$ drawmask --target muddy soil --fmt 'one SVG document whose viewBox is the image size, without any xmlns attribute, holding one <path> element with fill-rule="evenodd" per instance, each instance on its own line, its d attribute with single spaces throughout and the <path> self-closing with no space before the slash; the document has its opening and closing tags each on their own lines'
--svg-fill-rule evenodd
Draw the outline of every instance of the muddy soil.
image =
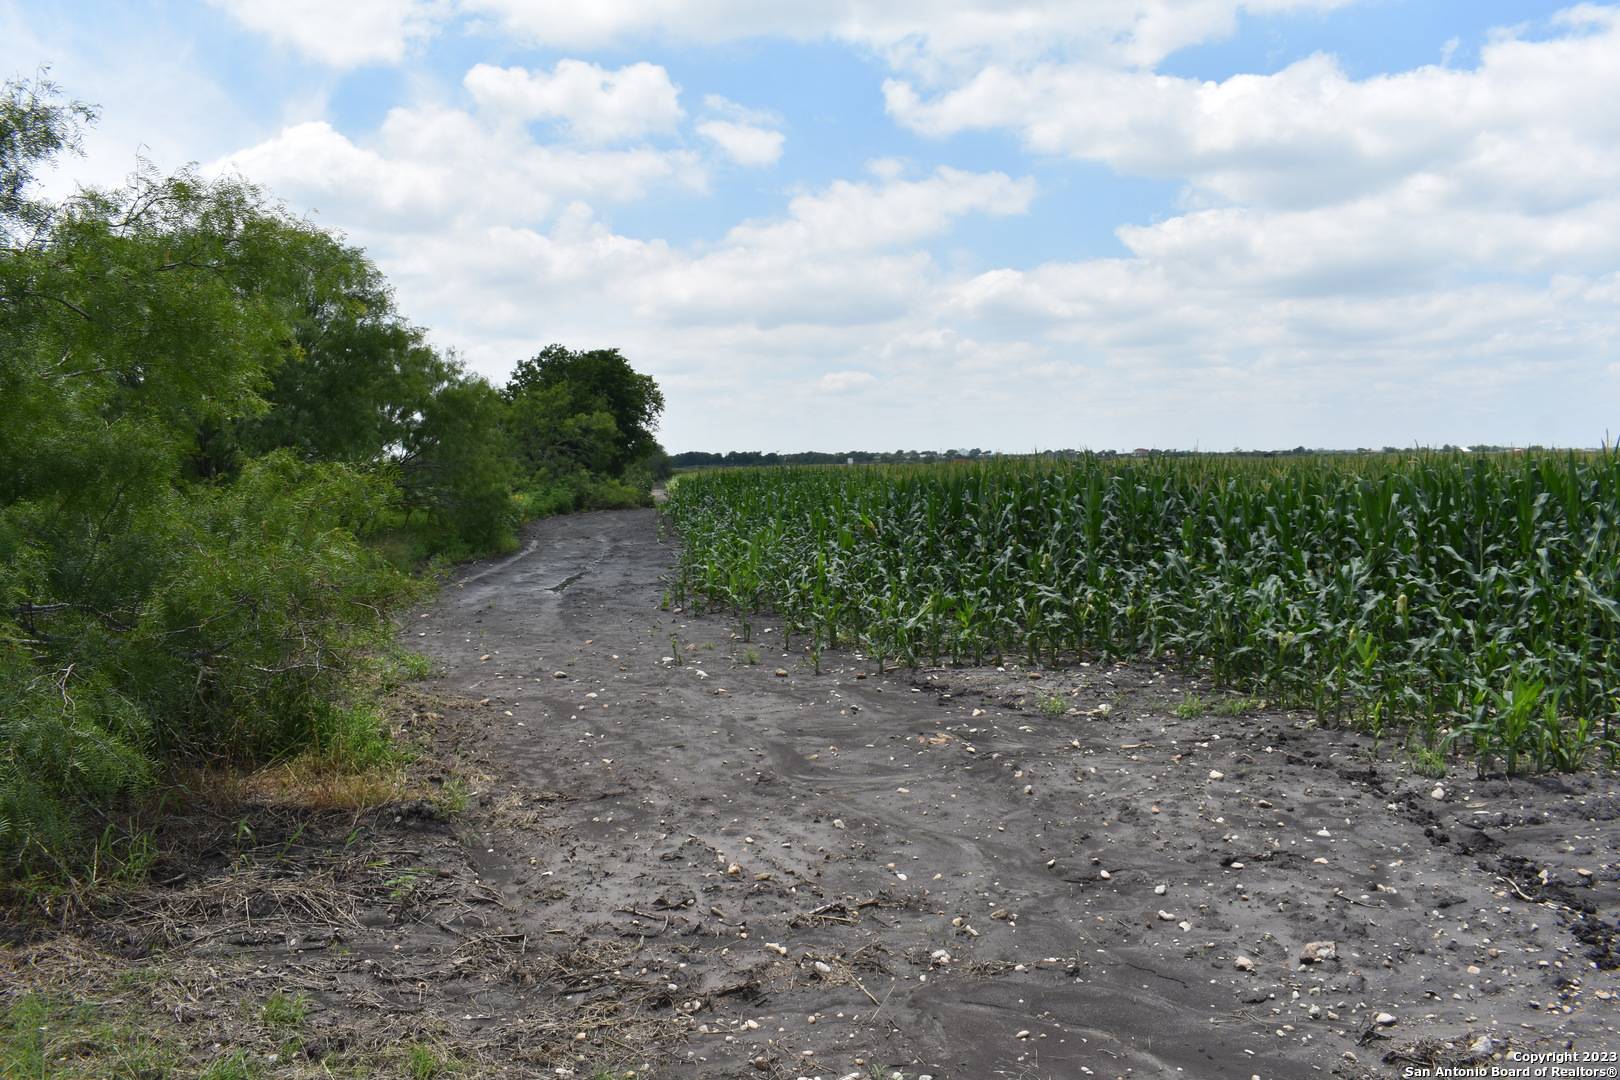
<svg viewBox="0 0 1620 1080">
<path fill-rule="evenodd" d="M 1149 664 L 878 671 L 867 657 L 824 654 L 816 667 L 797 644 L 784 648 L 780 623 L 662 608 L 675 551 L 650 511 L 580 515 L 537 523 L 519 555 L 470 568 L 408 621 L 406 641 L 442 664 L 441 711 L 481 776 L 467 819 L 471 874 L 501 902 L 486 931 L 523 944 L 500 974 L 465 979 L 447 1022 L 469 1039 L 498 1032 L 515 1054 L 537 1016 L 572 1041 L 532 1046 L 535 1075 L 587 1075 L 603 1061 L 665 1077 L 931 1076 L 937 1078 L 1266 1078 L 1395 1076 L 1410 1064 L 1462 1063 L 1512 1051 L 1617 1050 L 1620 796 L 1612 775 L 1516 780 L 1424 779 L 1361 737 L 1281 712 L 1176 714 L 1190 692 L 1228 699 L 1185 675 Z"/>
</svg>

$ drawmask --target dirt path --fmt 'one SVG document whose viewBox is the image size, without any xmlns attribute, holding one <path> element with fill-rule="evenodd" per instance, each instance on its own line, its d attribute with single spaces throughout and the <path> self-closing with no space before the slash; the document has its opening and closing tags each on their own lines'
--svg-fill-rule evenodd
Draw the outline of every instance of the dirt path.
<svg viewBox="0 0 1620 1080">
<path fill-rule="evenodd" d="M 653 1065 L 654 1077 L 879 1076 L 1221 1078 L 1398 1075 L 1404 1060 L 1453 1061 L 1496 1050 L 1617 1049 L 1615 923 L 1620 806 L 1611 777 L 1483 783 L 1425 780 L 1391 764 L 1370 765 L 1365 742 L 1285 714 L 1176 716 L 1192 683 L 1147 664 L 1052 671 L 938 670 L 877 675 L 855 654 L 823 659 L 819 675 L 800 651 L 784 652 L 778 623 L 757 621 L 746 644 L 735 620 L 659 609 L 674 545 L 659 542 L 653 511 L 571 516 L 539 523 L 520 555 L 471 569 L 410 621 L 408 640 L 443 664 L 442 693 L 465 704 L 466 754 L 489 763 L 470 820 L 484 822 L 475 870 L 505 901 L 510 929 L 530 942 L 515 980 L 466 988 L 466 1014 L 499 1026 L 543 1007 L 579 1016 L 578 1061 Z M 522 980 L 522 968 L 543 953 L 597 958 L 579 978 Z M 1310 942 L 1333 956 L 1301 965 Z"/>
</svg>

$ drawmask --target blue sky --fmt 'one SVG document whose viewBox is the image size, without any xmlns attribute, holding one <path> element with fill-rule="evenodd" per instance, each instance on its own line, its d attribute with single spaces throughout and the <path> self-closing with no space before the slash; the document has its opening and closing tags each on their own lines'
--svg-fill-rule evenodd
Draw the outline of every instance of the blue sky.
<svg viewBox="0 0 1620 1080">
<path fill-rule="evenodd" d="M 390 0 L 101 4 L 0 2 L 8 76 L 47 66 L 68 94 L 99 104 L 103 116 L 85 151 L 47 182 L 114 184 L 142 153 L 158 165 L 240 173 L 367 248 L 396 284 L 405 313 L 492 380 L 544 344 L 618 345 L 666 388 L 665 443 L 673 449 L 820 449 L 975 446 L 1013 451 L 1066 447 L 1599 443 L 1620 399 L 1620 124 L 1593 106 L 1620 93 L 1620 11 L 1615 6 L 1427 0 L 1100 0 L 1095 4 L 819 0 L 778 10 L 734 1 L 634 0 L 578 11 L 519 0 Z"/>
</svg>

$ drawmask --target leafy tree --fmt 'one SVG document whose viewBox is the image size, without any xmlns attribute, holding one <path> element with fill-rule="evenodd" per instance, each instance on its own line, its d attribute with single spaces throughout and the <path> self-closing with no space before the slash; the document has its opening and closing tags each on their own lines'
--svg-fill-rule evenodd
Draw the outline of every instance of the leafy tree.
<svg viewBox="0 0 1620 1080">
<path fill-rule="evenodd" d="M 0 236 L 9 250 L 27 243 L 28 233 L 41 229 L 50 218 L 50 205 L 30 199 L 27 193 L 37 167 L 63 151 L 77 149 L 81 127 L 95 119 L 94 109 L 80 102 L 58 103 L 56 86 L 40 78 L 32 82 L 8 80 L 0 90 Z"/>
<path fill-rule="evenodd" d="M 8 414 L 0 430 L 0 865 L 61 864 L 83 808 L 139 786 L 173 756 L 204 754 L 251 760 L 309 745 L 346 692 L 346 674 L 362 647 L 387 631 L 385 612 L 405 582 L 357 543 L 354 531 L 391 495 L 388 483 L 348 467 L 303 465 L 286 453 L 247 459 L 230 482 L 189 480 L 201 430 L 229 430 L 265 412 L 273 372 L 295 354 L 296 330 L 283 296 L 254 285 L 265 268 L 290 266 L 309 233 L 268 208 L 249 185 L 143 172 L 122 190 L 83 193 L 56 207 L 31 199 L 25 183 L 41 162 L 72 144 L 87 109 L 57 105 L 38 88 L 12 84 L 0 104 L 0 175 L 7 185 L 0 221 L 0 392 Z"/>
<path fill-rule="evenodd" d="M 389 610 L 413 588 L 380 554 L 393 529 L 427 538 L 428 553 L 473 555 L 512 544 L 519 513 L 637 504 L 665 460 L 651 434 L 664 402 L 653 379 L 635 372 L 615 349 L 576 353 L 555 345 L 522 364 L 503 393 L 439 353 L 398 312 L 386 281 L 361 251 L 276 207 L 251 185 L 143 170 L 117 190 L 86 191 L 56 206 L 33 197 L 28 184 L 43 163 L 73 146 L 92 112 L 38 83 L 9 83 L 0 94 L 0 579 L 0 871 L 68 864 L 84 812 L 147 783 L 175 761 L 209 757 L 243 764 L 369 738 L 350 676 L 360 657 L 390 634 Z"/>
<path fill-rule="evenodd" d="M 631 463 L 659 450 L 653 431 L 665 406 L 662 394 L 652 377 L 636 372 L 616 348 L 576 351 L 554 344 L 518 364 L 505 389 L 505 397 L 514 405 L 513 426 L 519 449 L 534 468 L 550 467 L 559 454 L 588 469 L 619 477 Z M 558 431 L 557 418 L 589 416 L 603 412 L 613 424 L 612 434 L 595 418 L 569 432 Z M 602 454 L 601 439 L 609 445 Z"/>
<path fill-rule="evenodd" d="M 407 507 L 424 509 L 439 528 L 456 537 L 465 553 L 493 550 L 510 545 L 516 515 L 511 499 L 513 456 L 505 424 L 506 403 L 484 379 L 458 374 L 436 390 L 427 402 L 420 418 L 405 434 L 400 468 Z"/>
<path fill-rule="evenodd" d="M 268 247 L 282 256 L 283 264 L 257 280 L 283 303 L 292 332 L 292 353 L 273 372 L 264 397 L 270 408 L 245 422 L 238 436 L 242 451 L 250 455 L 284 447 L 307 459 L 376 463 L 397 451 L 433 395 L 456 377 L 456 367 L 426 344 L 422 330 L 409 325 L 397 312 L 390 286 L 363 252 L 301 223 L 272 220 L 265 227 L 278 235 Z"/>
</svg>

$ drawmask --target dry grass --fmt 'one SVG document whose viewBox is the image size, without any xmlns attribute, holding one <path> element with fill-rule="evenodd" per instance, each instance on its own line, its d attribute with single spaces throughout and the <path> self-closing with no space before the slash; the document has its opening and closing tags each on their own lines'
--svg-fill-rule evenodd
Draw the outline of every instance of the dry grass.
<svg viewBox="0 0 1620 1080">
<path fill-rule="evenodd" d="M 192 770 L 179 777 L 176 785 L 204 804 L 218 807 L 253 804 L 315 812 L 342 811 L 367 811 L 412 796 L 412 786 L 406 769 L 396 766 L 383 766 L 357 771 L 344 770 L 312 757 L 303 757 L 248 772 L 216 767 Z"/>
</svg>

